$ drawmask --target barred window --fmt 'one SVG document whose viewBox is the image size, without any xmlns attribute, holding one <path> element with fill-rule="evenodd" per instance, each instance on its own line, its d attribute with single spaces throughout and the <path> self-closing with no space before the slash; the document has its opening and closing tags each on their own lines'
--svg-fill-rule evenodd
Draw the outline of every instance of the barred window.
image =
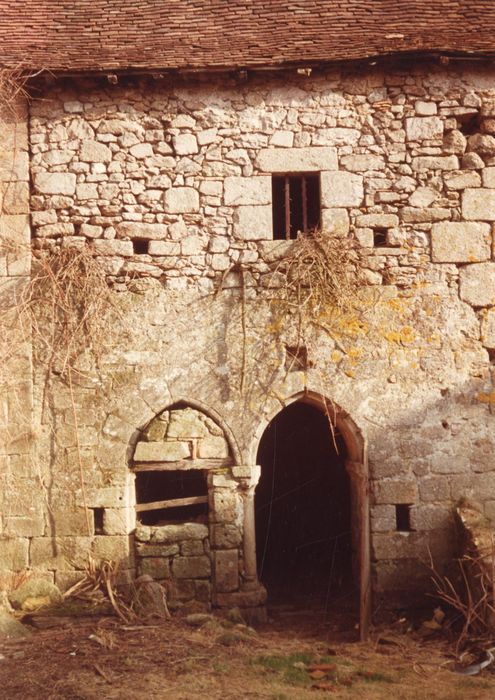
<svg viewBox="0 0 495 700">
<path fill-rule="evenodd" d="M 273 228 L 274 240 L 287 240 L 296 239 L 298 232 L 306 233 L 319 227 L 320 223 L 320 173 L 305 173 L 301 174 L 285 174 L 272 176 Z"/>
</svg>

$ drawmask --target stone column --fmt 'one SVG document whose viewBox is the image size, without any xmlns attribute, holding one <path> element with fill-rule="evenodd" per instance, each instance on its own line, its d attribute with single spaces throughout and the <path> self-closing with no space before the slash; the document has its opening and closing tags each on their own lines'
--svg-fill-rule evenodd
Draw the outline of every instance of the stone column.
<svg viewBox="0 0 495 700">
<path fill-rule="evenodd" d="M 233 475 L 239 483 L 239 487 L 243 502 L 243 557 L 244 567 L 243 576 L 245 584 L 244 588 L 256 587 L 259 585 L 257 575 L 255 518 L 254 500 L 255 494 L 255 489 L 260 477 L 261 469 L 259 465 L 251 466 L 238 466 L 233 468 Z"/>
</svg>

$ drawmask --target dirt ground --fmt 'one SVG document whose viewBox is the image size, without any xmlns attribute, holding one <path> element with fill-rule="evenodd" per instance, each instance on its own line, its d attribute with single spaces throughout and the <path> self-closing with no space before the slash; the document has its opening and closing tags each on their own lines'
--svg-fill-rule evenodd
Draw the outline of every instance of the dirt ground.
<svg viewBox="0 0 495 700">
<path fill-rule="evenodd" d="M 442 638 L 427 640 L 396 625 L 375 629 L 368 643 L 359 643 L 355 629 L 340 629 L 335 617 L 329 620 L 317 612 L 281 608 L 270 610 L 270 621 L 253 632 L 230 624 L 223 626 L 216 620 L 196 629 L 179 617 L 160 623 L 126 624 L 111 616 L 48 617 L 41 623 L 49 629 L 34 629 L 26 639 L 0 641 L 0 698 L 31 700 L 162 699 L 170 700 L 261 698 L 273 700 L 301 700 L 333 697 L 372 700 L 493 700 L 495 696 L 495 674 L 488 668 L 472 678 L 452 672 L 452 647 Z"/>
</svg>

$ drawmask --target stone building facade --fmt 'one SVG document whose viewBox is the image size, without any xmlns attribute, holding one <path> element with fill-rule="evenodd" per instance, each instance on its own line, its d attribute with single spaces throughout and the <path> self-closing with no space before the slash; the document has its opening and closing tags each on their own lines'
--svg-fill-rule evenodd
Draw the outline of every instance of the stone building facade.
<svg viewBox="0 0 495 700">
<path fill-rule="evenodd" d="M 334 412 L 334 423 L 344 440 L 352 498 L 352 529 L 362 596 L 403 595 L 426 588 L 428 552 L 441 566 L 456 551 L 453 505 L 464 496 L 480 500 L 488 517 L 495 518 L 493 359 L 495 355 L 495 71 L 491 67 L 390 62 L 389 66 L 276 72 L 251 77 L 131 78 L 112 84 L 89 78 L 55 81 L 36 90 L 15 149 L 16 168 L 8 171 L 6 192 L 16 188 L 15 204 L 4 194 L 3 211 L 25 245 L 28 213 L 33 252 L 88 246 L 105 271 L 119 310 L 103 341 L 104 350 L 96 368 L 81 358 L 73 386 L 68 387 L 51 372 L 48 402 L 43 362 L 31 368 L 29 352 L 20 381 L 28 397 L 30 429 L 7 440 L 0 523 L 0 568 L 2 585 L 10 586 L 20 572 L 34 570 L 66 589 L 80 577 L 88 556 L 119 561 L 123 581 L 145 572 L 168 584 L 172 600 L 188 605 L 260 607 L 266 600 L 256 572 L 254 497 L 260 473 L 256 455 L 264 430 L 286 405 L 300 401 Z M 294 243 L 273 239 L 274 177 L 317 175 L 322 230 L 358 244 L 364 278 L 359 309 L 337 315 L 330 333 L 314 327 L 304 340 L 308 360 L 303 367 L 286 365 L 287 352 L 296 342 L 294 325 L 274 315 L 268 272 Z M 145 474 L 175 474 L 179 471 L 203 474 L 205 486 L 176 507 L 202 507 L 201 516 L 168 525 L 146 520 L 138 485 Z M 1 275 L 22 285 L 29 259 L 9 255 Z M 170 499 L 165 476 L 161 502 Z M 398 527 L 405 512 L 408 528 Z"/>
</svg>

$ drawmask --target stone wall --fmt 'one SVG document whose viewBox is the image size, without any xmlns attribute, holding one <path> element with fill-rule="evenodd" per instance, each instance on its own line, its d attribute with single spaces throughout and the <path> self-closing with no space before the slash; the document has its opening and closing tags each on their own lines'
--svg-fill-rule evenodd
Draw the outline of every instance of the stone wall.
<svg viewBox="0 0 495 700">
<path fill-rule="evenodd" d="M 6 93 L 7 103 L 0 102 L 0 349 L 0 588 L 11 586 L 16 572 L 28 568 L 30 537 L 44 534 L 43 506 L 37 494 L 39 487 L 32 443 L 33 419 L 33 397 L 31 340 L 26 316 L 22 313 L 23 297 L 29 279 L 31 262 L 29 212 L 29 176 L 27 108 L 23 99 L 10 100 Z"/>
<path fill-rule="evenodd" d="M 153 418 L 180 401 L 201 406 L 223 426 L 236 465 L 255 465 L 258 441 L 269 420 L 287 403 L 309 390 L 330 398 L 351 417 L 367 439 L 373 496 L 371 515 L 375 591 L 406 590 L 426 584 L 428 546 L 439 563 L 449 557 L 455 545 L 452 519 L 453 505 L 461 495 L 480 499 L 488 516 L 495 517 L 495 492 L 492 361 L 495 344 L 495 303 L 493 247 L 495 147 L 495 72 L 484 68 L 409 67 L 363 71 L 268 75 L 247 80 L 145 81 L 112 86 L 85 81 L 55 84 L 30 106 L 33 244 L 37 248 L 90 245 L 107 273 L 126 324 L 110 324 L 98 371 L 83 363 L 73 392 L 79 427 L 75 429 L 69 389 L 53 376 L 50 402 L 42 404 L 42 372 L 37 375 L 36 399 L 40 479 L 49 487 L 37 502 L 44 509 L 46 528 L 30 537 L 28 565 L 66 585 L 80 572 L 84 553 L 122 560 L 127 577 L 134 575 L 134 485 L 130 466 L 136 441 Z M 294 346 L 295 326 L 276 317 L 264 288 L 266 271 L 287 244 L 271 239 L 271 173 L 296 171 L 321 172 L 323 228 L 354 238 L 360 246 L 366 280 L 359 313 L 338 314 L 328 334 L 315 329 L 305 337 L 309 361 L 305 371 L 285 370 L 286 346 Z M 84 508 L 113 511 L 102 534 L 88 532 Z M 396 532 L 395 505 L 410 504 L 412 533 Z M 27 558 L 2 566 L 23 570 Z M 241 582 L 250 579 L 239 556 Z M 235 489 L 233 472 L 225 488 Z"/>
</svg>

